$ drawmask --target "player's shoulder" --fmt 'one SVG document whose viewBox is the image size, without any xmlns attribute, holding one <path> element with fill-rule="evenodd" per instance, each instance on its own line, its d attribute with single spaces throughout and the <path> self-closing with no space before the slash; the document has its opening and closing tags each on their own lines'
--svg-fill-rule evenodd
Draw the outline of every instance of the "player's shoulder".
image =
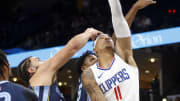
<svg viewBox="0 0 180 101">
<path fill-rule="evenodd" d="M 11 84 L 12 86 L 13 84 L 13 88 L 18 92 L 16 93 L 20 92 L 18 93 L 23 95 L 23 97 L 22 99 L 26 99 L 26 101 L 38 101 L 38 97 L 37 96 L 32 90 L 21 85 L 10 82 Z"/>
<path fill-rule="evenodd" d="M 10 85 L 14 87 L 16 87 L 20 89 L 23 88 L 21 89 L 26 88 L 21 85 L 11 82 L 9 82 Z"/>
<path fill-rule="evenodd" d="M 33 92 L 31 89 L 27 88 L 22 85 L 11 82 L 8 83 L 13 87 L 18 90 L 25 91 L 30 93 L 34 93 Z"/>
<path fill-rule="evenodd" d="M 9 84 L 9 81 L 0 81 L 0 85 L 5 85 Z"/>
<path fill-rule="evenodd" d="M 119 55 L 117 54 L 119 53 L 114 53 L 115 61 L 122 62 L 128 65 L 129 66 L 135 68 L 133 67 L 137 68 L 137 65 L 133 57 L 134 56 L 129 56 L 127 60 L 125 60 Z"/>
</svg>

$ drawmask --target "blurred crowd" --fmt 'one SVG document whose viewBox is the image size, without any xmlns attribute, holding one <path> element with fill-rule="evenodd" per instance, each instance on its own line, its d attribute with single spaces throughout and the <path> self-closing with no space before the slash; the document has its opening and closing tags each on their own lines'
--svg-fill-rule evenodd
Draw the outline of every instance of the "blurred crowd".
<svg viewBox="0 0 180 101">
<path fill-rule="evenodd" d="M 13 15 L 7 20 L 0 24 L 0 39 L 1 41 L 0 46 L 2 49 L 6 49 L 20 47 L 28 50 L 44 48 L 60 45 L 64 45 L 70 38 L 79 33 L 83 31 L 88 27 L 94 27 L 102 31 L 111 35 L 113 32 L 109 7 L 107 1 L 99 0 L 86 0 L 82 3 L 82 7 L 77 7 L 78 4 L 70 1 L 64 0 L 60 0 L 62 1 L 57 2 L 51 7 L 44 9 L 31 8 L 25 9 L 26 7 L 20 3 L 16 8 L 13 8 Z M 149 8 L 139 12 L 136 17 L 132 26 L 131 30 L 133 34 L 136 33 L 149 31 L 172 27 L 179 26 L 180 22 L 178 18 L 178 13 L 177 16 L 168 14 L 169 13 L 162 15 L 161 13 L 153 12 L 154 9 Z M 122 7 L 125 15 L 133 4 L 132 2 L 131 5 L 126 6 Z M 155 6 L 154 8 L 159 8 Z M 36 12 L 32 12 L 32 10 L 35 11 Z M 122 2 L 125 3 L 127 2 Z"/>
</svg>

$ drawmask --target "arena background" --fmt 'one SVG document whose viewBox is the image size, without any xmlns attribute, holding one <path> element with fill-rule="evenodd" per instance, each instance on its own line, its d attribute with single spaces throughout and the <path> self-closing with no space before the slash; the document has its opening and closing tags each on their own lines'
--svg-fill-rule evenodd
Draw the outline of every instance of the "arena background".
<svg viewBox="0 0 180 101">
<path fill-rule="evenodd" d="M 40 55 L 41 59 L 46 59 L 54 55 L 59 50 L 75 35 L 83 31 L 88 27 L 93 27 L 111 35 L 113 31 L 110 12 L 107 0 L 4 0 L 0 2 L 0 48 L 4 50 L 8 54 L 8 58 L 11 64 L 12 70 L 12 76 L 9 78 L 14 82 L 22 84 L 26 86 L 26 84 L 22 83 L 17 76 L 16 67 L 19 61 L 29 55 L 38 56 Z M 175 97 L 180 95 L 180 61 L 180 22 L 180 6 L 179 8 L 180 1 L 176 0 L 157 0 L 157 4 L 148 7 L 138 12 L 131 29 L 133 36 L 132 40 L 133 42 L 134 55 L 140 70 L 140 97 L 141 101 L 168 101 L 164 98 L 168 98 L 169 101 L 175 101 Z M 88 49 L 88 50 L 92 50 L 92 42 L 89 42 L 87 46 L 77 53 L 58 73 L 59 88 L 62 90 L 68 101 L 75 101 L 76 95 L 77 78 L 78 78 L 77 70 L 73 63 L 77 62 L 77 58 Z M 123 9 L 125 15 L 136 0 L 121 0 Z M 42 51 L 42 54 L 37 53 Z"/>
</svg>

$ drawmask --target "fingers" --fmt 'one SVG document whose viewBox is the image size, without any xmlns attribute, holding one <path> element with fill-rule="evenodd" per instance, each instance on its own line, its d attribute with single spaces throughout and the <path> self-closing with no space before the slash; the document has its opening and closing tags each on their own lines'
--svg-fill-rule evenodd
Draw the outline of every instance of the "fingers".
<svg viewBox="0 0 180 101">
<path fill-rule="evenodd" d="M 151 4 L 156 4 L 156 1 L 150 0 L 146 0 L 146 1 L 148 5 Z"/>
<path fill-rule="evenodd" d="M 101 34 L 102 34 L 104 33 L 100 31 L 93 28 L 87 28 L 87 30 L 85 32 L 90 34 L 92 40 L 94 41 L 97 36 Z"/>
<path fill-rule="evenodd" d="M 103 33 L 103 32 L 100 31 L 93 28 L 86 28 L 88 29 L 84 32 L 90 33 L 94 35 L 99 35 Z"/>
<path fill-rule="evenodd" d="M 93 28 L 88 28 L 87 30 L 91 33 L 98 34 L 98 35 L 104 33 L 100 31 Z"/>
<path fill-rule="evenodd" d="M 158 2 L 156 1 L 152 1 L 152 4 L 156 4 Z"/>
<path fill-rule="evenodd" d="M 150 5 L 158 3 L 156 1 L 152 0 L 138 0 L 135 5 L 137 8 L 142 9 Z"/>
</svg>

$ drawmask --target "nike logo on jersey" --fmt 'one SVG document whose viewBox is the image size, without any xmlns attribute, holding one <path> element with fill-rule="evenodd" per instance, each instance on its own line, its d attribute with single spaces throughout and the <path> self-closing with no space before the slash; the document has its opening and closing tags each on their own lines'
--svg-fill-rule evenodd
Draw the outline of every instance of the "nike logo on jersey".
<svg viewBox="0 0 180 101">
<path fill-rule="evenodd" d="M 102 73 L 101 73 L 98 77 L 99 80 L 102 76 L 104 74 Z"/>
</svg>

